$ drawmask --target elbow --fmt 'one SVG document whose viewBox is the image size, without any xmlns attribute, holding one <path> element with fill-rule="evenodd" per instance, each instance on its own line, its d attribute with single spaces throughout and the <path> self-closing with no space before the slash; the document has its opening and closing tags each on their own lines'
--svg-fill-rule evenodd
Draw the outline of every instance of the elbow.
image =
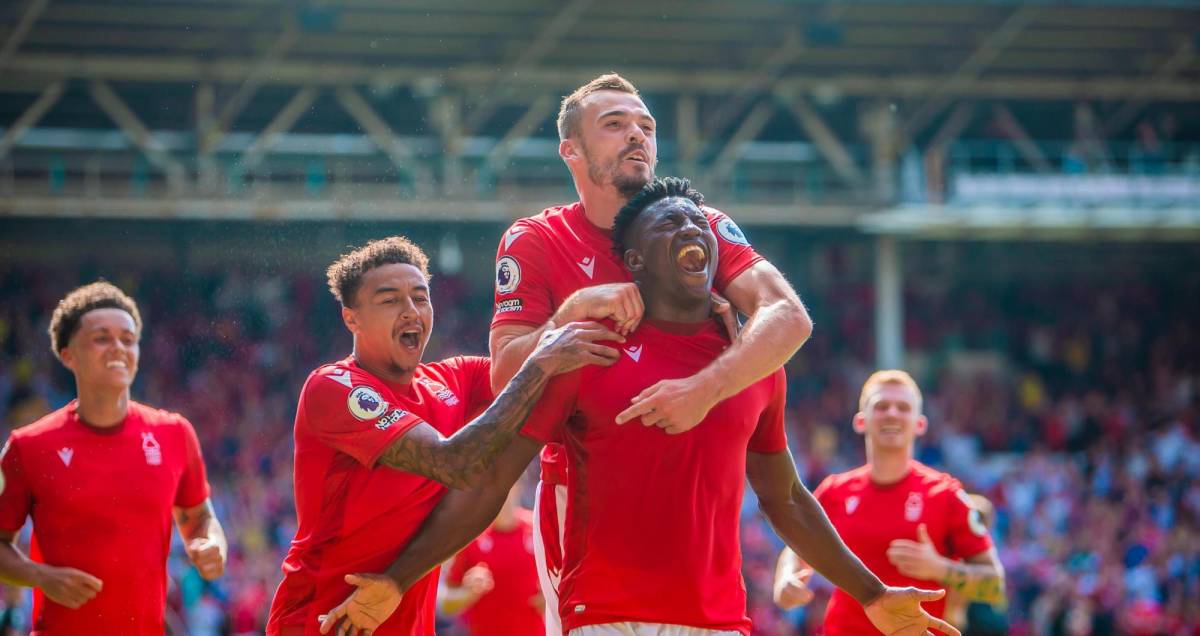
<svg viewBox="0 0 1200 636">
<path fill-rule="evenodd" d="M 802 301 L 794 294 L 789 294 L 779 301 L 781 305 L 780 312 L 786 327 L 781 331 L 787 334 L 794 351 L 799 349 L 811 336 L 814 327 L 812 319 Z"/>
</svg>

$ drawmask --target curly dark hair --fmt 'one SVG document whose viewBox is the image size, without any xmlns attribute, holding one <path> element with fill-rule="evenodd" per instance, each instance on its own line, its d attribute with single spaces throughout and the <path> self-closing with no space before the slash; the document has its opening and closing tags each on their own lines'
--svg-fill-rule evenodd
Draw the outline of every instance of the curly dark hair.
<svg viewBox="0 0 1200 636">
<path fill-rule="evenodd" d="M 326 273 L 329 288 L 334 297 L 345 307 L 351 307 L 363 275 L 369 270 L 388 264 L 407 264 L 416 267 L 426 279 L 430 279 L 428 268 L 428 258 L 421 248 L 404 236 L 393 236 L 386 238 L 372 241 L 363 246 L 341 256 L 329 266 Z"/>
<path fill-rule="evenodd" d="M 676 177 L 664 177 L 655 179 L 646 185 L 623 206 L 615 217 L 612 232 L 614 249 L 619 258 L 623 258 L 626 250 L 626 234 L 638 216 L 654 203 L 670 197 L 680 197 L 689 199 L 703 210 L 704 198 L 700 192 L 692 188 L 689 179 Z"/>
<path fill-rule="evenodd" d="M 133 319 L 137 333 L 140 337 L 142 325 L 139 309 L 135 301 L 116 286 L 103 280 L 75 288 L 59 301 L 52 315 L 48 330 L 52 353 L 61 359 L 61 350 L 67 347 L 71 338 L 79 328 L 82 316 L 95 309 L 110 308 L 120 309 L 128 313 Z"/>
</svg>

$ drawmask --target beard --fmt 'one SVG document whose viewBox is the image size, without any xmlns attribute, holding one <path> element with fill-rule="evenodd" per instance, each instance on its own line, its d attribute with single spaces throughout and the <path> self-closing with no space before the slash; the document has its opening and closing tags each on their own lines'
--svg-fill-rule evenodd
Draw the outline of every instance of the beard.
<svg viewBox="0 0 1200 636">
<path fill-rule="evenodd" d="M 607 163 L 601 163 L 595 160 L 587 148 L 581 141 L 581 149 L 587 162 L 589 179 L 596 185 L 603 185 L 606 181 L 610 183 L 624 199 L 630 199 L 649 183 L 654 177 L 653 165 L 650 169 L 650 174 L 648 178 L 638 174 L 629 175 L 621 171 L 621 157 L 638 147 L 628 147 L 621 152 L 615 161 Z"/>
</svg>

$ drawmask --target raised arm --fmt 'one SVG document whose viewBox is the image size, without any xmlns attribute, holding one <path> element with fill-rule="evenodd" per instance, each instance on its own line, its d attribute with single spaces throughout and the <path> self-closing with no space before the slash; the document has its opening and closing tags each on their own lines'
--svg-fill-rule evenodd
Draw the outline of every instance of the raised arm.
<svg viewBox="0 0 1200 636">
<path fill-rule="evenodd" d="M 97 595 L 102 588 L 102 581 L 91 574 L 69 567 L 58 567 L 32 561 L 23 554 L 16 545 L 16 532 L 8 531 L 0 531 L 0 581 L 10 585 L 39 588 L 51 600 L 72 609 L 77 609 Z"/>
<path fill-rule="evenodd" d="M 191 508 L 173 507 L 173 514 L 187 553 L 189 557 L 203 578 L 207 580 L 214 580 L 223 574 L 227 559 L 228 547 L 224 531 L 212 507 L 211 499 L 207 499 L 200 504 Z"/>
<path fill-rule="evenodd" d="M 489 336 L 489 348 L 492 361 L 491 380 L 493 391 L 499 393 L 504 385 L 510 381 L 533 351 L 542 336 L 546 331 L 571 322 L 612 318 L 618 333 L 625 335 L 635 329 L 642 317 L 644 310 L 639 290 L 633 283 L 614 283 L 580 289 L 567 298 L 549 320 L 541 326 L 525 324 L 507 324 L 494 327 Z"/>
<path fill-rule="evenodd" d="M 444 438 L 428 423 L 421 423 L 394 441 L 377 460 L 378 464 L 428 477 L 455 489 L 469 489 L 475 487 L 514 437 L 540 396 L 551 376 L 567 372 L 588 364 L 612 365 L 619 355 L 618 350 L 596 343 L 600 341 L 624 341 L 621 336 L 597 323 L 569 323 L 542 333 L 534 352 L 520 365 L 520 369 L 487 410 L 449 438 Z"/>
<path fill-rule="evenodd" d="M 931 616 L 920 607 L 920 602 L 936 600 L 944 595 L 944 591 L 925 591 L 914 588 L 895 588 L 884 585 L 842 542 L 821 506 L 800 480 L 789 452 L 785 450 L 777 453 L 763 454 L 751 452 L 747 454 L 747 476 L 759 500 L 760 509 L 785 543 L 817 571 L 861 603 L 869 619 L 885 634 L 923 634 L 930 627 L 955 636 L 960 636 L 959 631 L 944 621 Z"/>
<path fill-rule="evenodd" d="M 437 505 L 404 550 L 384 574 L 363 573 L 346 576 L 346 582 L 356 586 L 355 592 L 323 618 L 321 633 L 349 625 L 359 629 L 375 629 L 392 614 L 399 605 L 402 593 L 435 567 L 456 553 L 477 537 L 498 514 L 512 486 L 543 445 L 523 436 L 518 436 L 502 453 L 491 472 L 472 490 L 448 492 Z"/>
<path fill-rule="evenodd" d="M 641 417 L 644 425 L 656 425 L 671 433 L 682 433 L 696 426 L 713 406 L 780 368 L 811 335 L 812 323 L 806 309 L 781 272 L 768 262 L 759 261 L 730 282 L 724 290 L 725 296 L 739 312 L 749 317 L 738 338 L 707 367 L 689 378 L 659 381 L 635 397 L 631 406 L 617 416 L 617 422 L 622 423 Z"/>
</svg>

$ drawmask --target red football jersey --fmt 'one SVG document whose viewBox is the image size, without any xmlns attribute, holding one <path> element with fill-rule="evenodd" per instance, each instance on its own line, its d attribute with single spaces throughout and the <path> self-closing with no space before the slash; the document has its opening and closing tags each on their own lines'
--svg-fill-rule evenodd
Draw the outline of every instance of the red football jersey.
<svg viewBox="0 0 1200 636">
<path fill-rule="evenodd" d="M 714 407 L 698 427 L 676 436 L 634 420 L 619 426 L 613 421 L 636 394 L 660 380 L 687 377 L 709 364 L 730 343 L 722 327 L 713 321 L 690 325 L 645 321 L 621 346 L 621 360 L 609 368 L 589 366 L 553 380 L 521 432 L 542 442 L 561 436 L 567 449 L 569 482 L 565 530 L 565 559 L 559 592 L 560 610 L 565 631 L 591 624 L 631 621 L 674 624 L 717 630 L 751 631 L 741 567 L 739 516 L 744 491 L 746 452 L 774 453 L 787 449 L 784 428 L 785 378 L 782 369 Z"/>
<path fill-rule="evenodd" d="M 495 587 L 480 598 L 462 614 L 471 636 L 545 636 L 545 627 L 541 610 L 533 602 L 540 592 L 534 557 L 534 537 L 531 511 L 517 510 L 517 526 L 504 532 L 492 526 L 460 552 L 452 561 L 447 577 L 449 584 L 460 586 L 465 572 L 476 565 L 483 564 L 491 571 Z"/>
<path fill-rule="evenodd" d="M 284 577 L 272 603 L 267 634 L 319 634 L 318 617 L 343 601 L 353 590 L 343 579 L 345 573 L 383 572 L 399 554 L 447 490 L 442 484 L 418 475 L 375 465 L 377 458 L 395 440 L 423 420 L 447 437 L 460 429 L 492 402 L 487 358 L 459 357 L 419 366 L 409 386 L 395 385 L 367 373 L 352 357 L 317 369 L 307 379 L 300 397 L 294 426 L 295 446 L 294 484 L 298 529 L 283 565 Z M 408 589 L 397 611 L 374 632 L 378 635 L 433 635 L 437 577 L 436 570 Z"/>
<path fill-rule="evenodd" d="M 632 281 L 631 276 L 615 253 L 610 230 L 597 227 L 588 220 L 581 202 L 548 208 L 538 215 L 517 220 L 504 234 L 498 246 L 496 260 L 495 311 L 491 327 L 515 323 L 539 326 L 545 323 L 571 294 L 582 288 L 602 284 Z M 705 212 L 718 243 L 718 264 L 714 284 L 719 293 L 740 274 L 762 259 L 753 249 L 737 225 L 728 217 L 716 209 L 705 207 Z M 554 484 L 566 484 L 561 446 L 551 442 L 542 452 L 542 481 Z"/>
<path fill-rule="evenodd" d="M 131 401 L 125 421 L 112 428 L 94 428 L 80 419 L 74 402 L 11 434 L 1 463 L 7 484 L 0 498 L 0 529 L 17 532 L 30 516 L 33 526 L 32 558 L 37 562 L 80 569 L 103 581 L 102 592 L 75 611 L 45 598 L 39 589 L 34 596 L 33 634 L 163 634 L 167 580 L 166 565 L 173 526 L 172 507 L 197 507 L 210 495 L 200 447 L 191 424 L 181 416 Z"/>
<path fill-rule="evenodd" d="M 907 476 L 897 483 L 884 486 L 871 482 L 868 466 L 827 477 L 814 492 L 844 542 L 884 583 L 894 586 L 913 586 L 925 589 L 945 589 L 939 582 L 918 580 L 902 575 L 886 556 L 887 547 L 896 539 L 917 540 L 917 526 L 923 522 L 940 555 L 952 558 L 969 558 L 990 549 L 992 542 L 979 514 L 958 481 L 949 475 L 913 461 Z M 838 588 L 829 602 L 825 622 L 827 636 L 878 634 L 857 601 Z M 944 599 L 922 605 L 932 615 L 942 617 L 945 603 Z"/>
</svg>

